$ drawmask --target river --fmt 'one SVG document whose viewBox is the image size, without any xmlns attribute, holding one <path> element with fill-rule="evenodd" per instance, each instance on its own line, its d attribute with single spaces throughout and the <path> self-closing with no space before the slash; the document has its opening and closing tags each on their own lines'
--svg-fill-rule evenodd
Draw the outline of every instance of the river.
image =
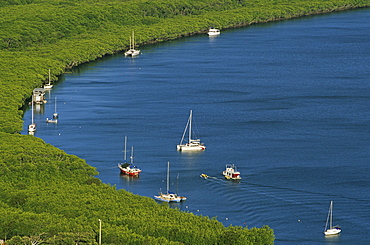
<svg viewBox="0 0 370 245">
<path fill-rule="evenodd" d="M 370 244 L 370 133 L 370 48 L 370 9 L 360 9 L 224 30 L 220 36 L 211 38 L 203 34 L 140 47 L 142 54 L 134 59 L 118 54 L 105 57 L 74 69 L 72 73 L 63 75 L 50 92 L 46 94 L 49 103 L 36 107 L 35 120 L 38 126 L 36 136 L 61 149 L 84 159 L 99 171 L 98 177 L 104 182 L 140 195 L 152 197 L 165 188 L 167 162 L 171 163 L 171 189 L 187 197 L 186 202 L 171 205 L 198 215 L 215 217 L 226 226 L 231 225 L 254 227 L 269 226 L 275 231 L 276 244 Z M 188 118 L 189 110 L 193 110 L 194 128 L 207 147 L 206 151 L 192 154 L 176 151 Z M 128 150 L 134 145 L 134 163 L 144 171 L 138 179 L 119 175 L 117 163 L 123 160 L 124 136 L 128 136 Z M 330 201 L 334 201 L 334 224 L 341 225 L 343 231 L 339 236 L 325 237 L 323 233 Z M 221 174 L 227 163 L 233 163 L 241 173 L 242 180 L 238 182 L 224 180 Z M 53 115 L 56 96 L 59 124 L 47 124 L 44 119 Z M 29 109 L 25 114 L 25 130 L 32 119 Z M 205 180 L 199 177 L 202 172 L 217 178 Z"/>
</svg>

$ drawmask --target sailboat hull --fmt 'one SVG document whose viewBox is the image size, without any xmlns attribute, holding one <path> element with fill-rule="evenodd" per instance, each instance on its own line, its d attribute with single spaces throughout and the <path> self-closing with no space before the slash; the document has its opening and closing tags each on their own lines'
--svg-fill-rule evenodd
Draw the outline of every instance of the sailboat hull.
<svg viewBox="0 0 370 245">
<path fill-rule="evenodd" d="M 49 123 L 58 123 L 57 119 L 48 119 L 47 117 L 46 122 Z"/>
<path fill-rule="evenodd" d="M 140 55 L 140 50 L 131 49 L 125 52 L 125 56 L 129 56 L 134 57 Z"/>
<path fill-rule="evenodd" d="M 42 87 L 45 89 L 52 89 L 53 85 L 51 84 L 46 84 Z"/>
<path fill-rule="evenodd" d="M 159 201 L 170 202 L 181 202 L 182 200 L 182 198 L 177 196 L 176 194 L 161 194 L 158 196 L 154 196 L 155 199 Z M 186 201 L 186 198 L 185 199 Z"/>
<path fill-rule="evenodd" d="M 142 170 L 130 164 L 125 163 L 127 164 L 121 163 L 123 164 L 118 164 L 119 169 L 120 167 L 121 173 L 126 175 L 138 177 L 140 174 Z"/>
<path fill-rule="evenodd" d="M 141 171 L 135 171 L 133 172 L 129 170 L 128 171 L 126 170 L 121 169 L 121 173 L 127 175 L 137 177 L 139 177 Z"/>
<path fill-rule="evenodd" d="M 336 235 L 340 233 L 341 231 L 341 229 L 337 228 L 332 228 L 334 229 L 329 229 L 324 232 L 325 235 Z"/>
<path fill-rule="evenodd" d="M 203 151 L 207 148 L 206 147 L 205 145 L 193 144 L 180 144 L 182 145 L 177 145 L 177 150 L 180 151 Z"/>
<path fill-rule="evenodd" d="M 35 132 L 36 130 L 36 124 L 34 123 L 30 124 L 28 127 L 28 131 L 31 132 Z"/>
</svg>

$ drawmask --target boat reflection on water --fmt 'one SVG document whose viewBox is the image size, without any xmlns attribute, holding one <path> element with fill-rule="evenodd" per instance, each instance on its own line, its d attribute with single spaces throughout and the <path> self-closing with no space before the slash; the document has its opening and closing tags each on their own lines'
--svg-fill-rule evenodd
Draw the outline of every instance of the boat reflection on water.
<svg viewBox="0 0 370 245">
<path fill-rule="evenodd" d="M 133 176 L 127 175 L 123 173 L 119 173 L 120 177 L 120 178 L 123 182 L 123 184 L 131 185 L 137 181 L 138 181 L 141 179 L 137 176 Z"/>
<path fill-rule="evenodd" d="M 44 109 L 44 104 L 36 104 L 34 105 L 35 109 L 34 107 L 35 113 L 36 115 L 36 113 L 39 114 L 44 114 L 45 108 Z"/>
</svg>

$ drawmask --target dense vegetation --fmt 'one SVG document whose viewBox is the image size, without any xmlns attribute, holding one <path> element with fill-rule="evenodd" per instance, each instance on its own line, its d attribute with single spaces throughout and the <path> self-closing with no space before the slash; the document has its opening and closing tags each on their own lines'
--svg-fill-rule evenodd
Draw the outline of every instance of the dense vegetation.
<svg viewBox="0 0 370 245">
<path fill-rule="evenodd" d="M 1 0 L 0 4 L 0 96 L 0 188 L 0 239 L 6 239 L 8 244 L 28 244 L 32 241 L 41 241 L 51 244 L 97 244 L 98 218 L 103 222 L 103 244 L 272 244 L 274 239 L 273 231 L 268 227 L 257 228 L 225 227 L 218 221 L 171 209 L 164 205 L 159 205 L 150 198 L 137 196 L 102 183 L 94 177 L 97 173 L 95 169 L 86 164 L 82 159 L 67 154 L 35 137 L 19 135 L 23 125 L 21 108 L 30 96 L 33 89 L 42 85 L 51 69 L 54 79 L 69 68 L 127 48 L 131 31 L 135 30 L 137 43 L 142 44 L 168 40 L 205 31 L 210 26 L 225 28 L 305 15 L 370 6 L 370 0 L 252 0 L 178 0 L 174 1 L 160 0 Z"/>
<path fill-rule="evenodd" d="M 94 244 L 98 231 L 99 224 L 98 219 L 102 220 L 102 234 L 104 244 L 200 244 L 225 244 L 223 240 L 237 244 L 246 244 L 242 241 L 259 242 L 265 244 L 271 244 L 273 240 L 273 232 L 267 227 L 260 229 L 243 229 L 239 227 L 230 227 L 226 228 L 218 221 L 171 209 L 166 205 L 159 205 L 150 198 L 138 196 L 123 190 L 117 190 L 113 187 L 102 183 L 99 179 L 93 177 L 98 173 L 78 157 L 69 155 L 35 137 L 18 135 L 6 136 L 6 133 L 0 133 L 2 139 L 7 138 L 7 143 L 3 139 L 0 143 L 1 154 L 0 165 L 0 238 L 13 238 L 7 244 L 24 244 L 16 242 L 23 240 L 36 239 L 40 236 L 45 241 L 52 244 L 72 244 L 81 243 Z"/>
</svg>

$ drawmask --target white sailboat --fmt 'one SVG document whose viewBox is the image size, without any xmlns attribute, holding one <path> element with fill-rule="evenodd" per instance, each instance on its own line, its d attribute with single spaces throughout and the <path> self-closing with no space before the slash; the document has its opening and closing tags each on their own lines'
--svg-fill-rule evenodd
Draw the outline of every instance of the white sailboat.
<svg viewBox="0 0 370 245">
<path fill-rule="evenodd" d="M 331 201 L 326 222 L 324 233 L 326 235 L 336 235 L 340 233 L 341 232 L 341 228 L 337 226 L 332 227 L 334 226 L 332 225 L 333 217 L 333 212 L 332 214 L 333 208 L 333 201 Z"/>
<path fill-rule="evenodd" d="M 132 37 L 130 37 L 130 46 L 129 51 L 128 49 L 125 53 L 125 56 L 129 56 L 134 57 L 140 54 L 140 50 L 136 50 L 135 48 L 135 44 L 134 31 L 132 33 Z"/>
<path fill-rule="evenodd" d="M 154 196 L 155 199 L 160 201 L 169 202 L 180 202 L 186 200 L 186 197 L 182 196 L 178 196 L 176 193 L 172 192 L 169 191 L 170 172 L 170 164 L 168 161 L 167 172 L 167 187 L 166 185 L 167 190 L 166 193 L 164 193 L 160 192 L 158 196 Z"/>
<path fill-rule="evenodd" d="M 46 122 L 49 123 L 58 123 L 58 114 L 56 110 L 57 102 L 57 97 L 55 97 L 55 103 L 53 117 L 52 119 L 46 118 Z"/>
<path fill-rule="evenodd" d="M 31 107 L 31 123 L 32 124 L 28 125 L 28 130 L 29 134 L 33 135 L 36 130 L 37 126 L 35 122 L 34 124 L 34 104 L 32 100 Z"/>
<path fill-rule="evenodd" d="M 53 84 L 51 84 L 51 79 L 50 68 L 49 70 L 48 83 L 46 84 L 44 84 L 44 89 L 51 89 L 53 86 Z"/>
<path fill-rule="evenodd" d="M 180 143 L 181 144 L 177 145 L 177 150 L 180 151 L 201 151 L 206 149 L 206 147 L 203 142 L 202 144 L 200 140 L 201 139 L 192 139 L 192 110 L 190 110 L 190 115 L 186 126 Z M 183 143 L 185 136 L 188 131 L 188 143 L 184 144 Z"/>
</svg>

